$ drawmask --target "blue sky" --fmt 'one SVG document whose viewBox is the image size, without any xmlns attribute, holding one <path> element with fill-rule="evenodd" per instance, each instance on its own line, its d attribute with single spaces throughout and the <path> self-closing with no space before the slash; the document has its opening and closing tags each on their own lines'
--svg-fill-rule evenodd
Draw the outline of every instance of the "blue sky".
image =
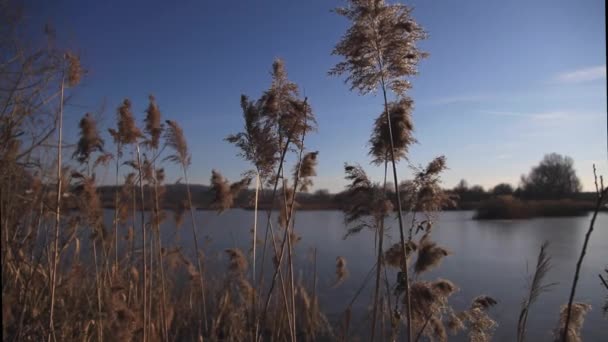
<svg viewBox="0 0 608 342">
<path fill-rule="evenodd" d="M 369 165 L 367 142 L 373 121 L 382 108 L 382 97 L 352 93 L 341 79 L 327 76 L 327 72 L 340 58 L 329 54 L 349 24 L 330 10 L 342 1 L 317 0 L 299 1 L 260 0 L 256 1 L 60 1 L 31 4 L 27 13 L 30 24 L 54 23 L 60 41 L 77 51 L 89 72 L 66 114 L 68 137 L 75 135 L 78 117 L 105 106 L 105 119 L 100 125 L 112 127 L 115 109 L 124 97 L 130 98 L 138 115 L 142 117 L 150 92 L 156 96 L 164 117 L 176 120 L 183 126 L 193 154 L 192 182 L 208 183 L 212 167 L 234 180 L 249 166 L 236 156 L 237 150 L 222 139 L 242 128 L 239 97 L 243 93 L 257 98 L 270 84 L 269 70 L 275 56 L 285 60 L 290 79 L 298 84 L 309 99 L 318 118 L 319 131 L 307 138 L 309 150 L 320 150 L 318 174 L 314 187 L 340 191 L 344 188 L 343 162 L 361 163 L 380 181 L 382 170 Z M 555 152 L 572 156 L 585 189 L 592 190 L 591 164 L 595 162 L 607 176 L 605 3 L 600 0 L 568 0 L 503 1 L 469 0 L 455 1 L 417 0 L 405 2 L 415 7 L 414 16 L 429 33 L 429 39 L 421 45 L 431 56 L 421 64 L 410 95 L 415 101 L 414 120 L 418 144 L 412 148 L 410 159 L 416 163 L 425 164 L 437 155 L 445 154 L 450 168 L 444 176 L 445 187 L 452 187 L 461 179 L 487 188 L 503 181 L 517 185 L 519 177 L 540 161 L 545 153 Z M 400 179 L 408 178 L 409 172 L 405 165 L 400 165 Z M 104 181 L 113 182 L 112 172 L 101 174 Z M 178 177 L 170 167 L 170 178 Z"/>
</svg>

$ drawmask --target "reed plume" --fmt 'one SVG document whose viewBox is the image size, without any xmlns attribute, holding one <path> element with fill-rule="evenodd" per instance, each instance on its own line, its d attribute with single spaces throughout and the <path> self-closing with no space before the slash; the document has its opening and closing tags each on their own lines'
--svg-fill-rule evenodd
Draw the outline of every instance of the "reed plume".
<svg viewBox="0 0 608 342">
<path fill-rule="evenodd" d="M 231 184 L 216 170 L 212 170 L 211 187 L 214 193 L 214 197 L 211 204 L 211 208 L 215 209 L 220 213 L 227 209 L 232 208 L 235 200 L 240 192 L 250 184 L 251 179 L 247 177 L 241 180 Z"/>
<path fill-rule="evenodd" d="M 302 160 L 294 169 L 293 173 L 294 181 L 298 176 L 300 177 L 299 182 L 300 183 L 299 190 L 304 192 L 308 191 L 313 184 L 311 178 L 316 175 L 317 157 L 318 151 L 306 153 Z"/>
<path fill-rule="evenodd" d="M 439 246 L 434 242 L 431 241 L 426 233 L 420 241 L 418 245 L 418 256 L 414 268 L 415 272 L 419 274 L 427 271 L 438 266 L 441 262 L 444 257 L 451 253 L 444 248 Z"/>
<path fill-rule="evenodd" d="M 402 259 L 403 251 L 400 243 L 394 243 L 389 249 L 384 252 L 384 262 L 388 265 L 394 267 L 398 269 L 401 269 L 406 266 L 402 264 Z M 408 258 L 408 262 L 413 252 L 417 250 L 417 246 L 415 242 L 410 240 L 406 244 L 406 254 Z"/>
<path fill-rule="evenodd" d="M 336 271 L 335 269 L 336 279 L 332 287 L 336 288 L 342 284 L 348 276 L 349 273 L 347 267 L 347 262 L 345 258 L 339 255 L 336 259 Z"/>
<path fill-rule="evenodd" d="M 473 299 L 471 306 L 468 310 L 462 312 L 460 316 L 462 320 L 467 322 L 468 328 L 468 336 L 470 341 L 475 342 L 487 342 L 492 340 L 493 332 L 497 325 L 497 324 L 487 313 L 490 308 L 497 304 L 496 300 L 488 296 L 482 295 Z"/>
<path fill-rule="evenodd" d="M 351 165 L 345 164 L 344 168 L 346 174 L 345 178 L 349 183 L 346 190 L 345 224 L 356 223 L 353 227 L 349 228 L 344 238 L 359 232 L 365 228 L 377 229 L 377 225 L 370 223 L 366 218 L 371 215 L 376 222 L 384 218 L 386 214 L 393 210 L 392 202 L 388 199 L 385 191 L 380 185 L 371 181 L 362 167 L 358 165 Z"/>
<path fill-rule="evenodd" d="M 241 95 L 241 108 L 243 113 L 244 123 L 244 131 L 235 134 L 229 135 L 225 140 L 237 146 L 240 150 L 239 155 L 250 162 L 254 165 L 262 180 L 269 179 L 278 161 L 277 154 L 279 153 L 276 133 L 268 120 L 267 120 L 261 104 L 262 100 L 257 101 L 251 101 L 246 95 Z M 277 111 L 273 108 L 272 112 Z"/>
<path fill-rule="evenodd" d="M 422 281 L 415 282 L 411 284 L 410 292 L 411 296 L 411 318 L 414 329 L 418 331 L 416 341 L 424 334 L 431 339 L 437 339 L 441 341 L 447 340 L 447 336 L 446 329 L 442 321 L 443 316 L 447 309 L 447 302 L 449 297 L 459 290 L 452 282 L 444 279 L 439 279 L 433 282 Z M 405 303 L 406 298 L 402 299 Z"/>
<path fill-rule="evenodd" d="M 546 251 L 550 242 L 546 241 L 541 245 L 534 274 L 530 283 L 528 296 L 522 301 L 522 307 L 518 321 L 517 338 L 518 342 L 523 342 L 525 339 L 527 320 L 531 305 L 535 302 L 542 293 L 550 290 L 557 283 L 544 283 L 544 279 L 551 268 L 551 258 Z"/>
<path fill-rule="evenodd" d="M 165 138 L 167 146 L 172 149 L 175 153 L 164 158 L 169 161 L 183 165 L 185 167 L 189 166 L 191 161 L 191 155 L 189 154 L 187 142 L 182 129 L 176 121 L 170 120 L 166 120 L 168 127 L 165 133 Z"/>
<path fill-rule="evenodd" d="M 80 62 L 80 58 L 70 51 L 65 54 L 65 58 L 67 62 L 67 71 L 66 73 L 67 83 L 69 87 L 73 87 L 77 85 L 80 81 L 84 72 Z"/>
<path fill-rule="evenodd" d="M 154 96 L 150 94 L 149 99 L 149 104 L 146 110 L 146 116 L 144 120 L 145 127 L 145 131 L 149 137 L 146 143 L 153 149 L 158 149 L 163 128 L 161 122 L 161 113 Z"/>
<path fill-rule="evenodd" d="M 132 112 L 131 105 L 131 101 L 128 99 L 124 99 L 122 104 L 117 110 L 117 117 L 118 129 L 115 135 L 115 141 L 121 145 L 125 145 L 132 144 L 136 143 L 138 138 L 142 137 L 142 134 L 136 123 Z"/>
<path fill-rule="evenodd" d="M 392 146 L 391 143 L 391 135 L 389 132 L 389 125 L 386 114 L 383 111 L 375 121 L 371 137 L 369 141 L 370 149 L 368 154 L 373 158 L 372 163 L 377 165 L 381 165 L 391 160 L 390 148 L 393 146 L 393 150 L 396 161 L 406 158 L 409 151 L 409 147 L 417 141 L 413 136 L 413 124 L 411 114 L 413 107 L 413 101 L 408 97 L 404 97 L 394 102 L 390 102 L 388 105 L 391 123 L 390 121 L 392 132 Z"/>
<path fill-rule="evenodd" d="M 103 151 L 104 142 L 101 138 L 97 129 L 95 120 L 90 113 L 86 113 L 79 123 L 80 133 L 80 137 L 77 144 L 76 150 L 73 155 L 73 158 L 77 159 L 81 163 L 88 162 L 92 153 L 96 151 Z"/>
<path fill-rule="evenodd" d="M 248 266 L 247 259 L 241 250 L 237 248 L 231 248 L 225 250 L 229 257 L 230 262 L 229 265 L 229 271 L 242 274 L 246 272 Z"/>
<path fill-rule="evenodd" d="M 398 94 L 402 94 L 411 87 L 408 78 L 417 74 L 417 64 L 421 59 L 426 58 L 428 54 L 418 49 L 416 44 L 427 37 L 426 33 L 416 22 L 412 16 L 412 8 L 401 4 L 388 4 L 382 0 L 349 0 L 347 6 L 333 10 L 338 14 L 348 19 L 351 25 L 332 51 L 332 55 L 340 55 L 345 59 L 330 70 L 330 75 L 340 75 L 347 74 L 345 81 L 351 85 L 351 90 L 358 90 L 362 95 L 376 90 L 378 86 L 385 86 Z"/>
<path fill-rule="evenodd" d="M 554 334 L 554 342 L 577 342 L 582 341 L 580 334 L 586 314 L 592 309 L 591 305 L 584 303 L 576 302 L 571 305 L 569 317 L 568 316 L 568 305 L 562 305 L 560 312 L 560 317 L 558 326 Z M 566 325 L 566 320 L 569 318 L 568 331 L 565 333 Z M 563 340 L 564 335 L 567 339 Z"/>
</svg>

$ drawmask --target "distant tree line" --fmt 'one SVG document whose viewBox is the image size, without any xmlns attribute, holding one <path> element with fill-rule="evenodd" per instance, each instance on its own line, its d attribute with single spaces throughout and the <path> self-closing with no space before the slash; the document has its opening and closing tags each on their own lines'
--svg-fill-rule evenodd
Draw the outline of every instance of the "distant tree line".
<svg viewBox="0 0 608 342">
<path fill-rule="evenodd" d="M 460 203 L 471 203 L 480 202 L 498 196 L 513 196 L 520 199 L 527 200 L 550 200 L 573 199 L 587 199 L 585 194 L 581 193 L 582 186 L 574 168 L 573 158 L 555 153 L 546 154 L 538 165 L 533 167 L 527 175 L 522 175 L 520 179 L 520 183 L 516 188 L 507 183 L 501 183 L 486 191 L 483 187 L 479 185 L 469 186 L 467 182 L 463 179 L 452 189 L 453 193 L 458 196 Z"/>
<path fill-rule="evenodd" d="M 568 199 L 588 201 L 593 201 L 593 193 L 581 193 L 581 183 L 574 169 L 573 158 L 555 153 L 551 153 L 544 156 L 540 163 L 532 168 L 527 175 L 522 175 L 517 187 L 507 183 L 501 183 L 487 190 L 479 185 L 470 185 L 463 179 L 453 188 L 447 191 L 453 201 L 444 201 L 445 209 L 474 209 L 480 203 L 501 196 L 510 196 L 524 200 L 555 200 Z M 320 189 L 312 193 L 301 193 L 298 197 L 298 204 L 300 209 L 309 210 L 341 210 L 347 203 L 348 199 L 344 192 L 333 194 L 326 189 Z M 200 209 L 209 209 L 214 197 L 211 187 L 203 185 L 194 185 L 192 189 L 193 205 Z M 185 188 L 184 184 L 166 185 L 165 202 L 168 210 L 181 205 Z M 253 209 L 254 190 L 245 190 L 235 200 L 235 208 Z M 100 187 L 103 205 L 108 208 L 113 206 L 113 187 Z M 267 208 L 271 206 L 271 194 L 264 190 L 260 195 L 259 208 Z M 408 197 L 402 194 L 402 202 L 407 205 Z M 405 194 L 408 185 L 404 183 L 400 187 Z"/>
</svg>

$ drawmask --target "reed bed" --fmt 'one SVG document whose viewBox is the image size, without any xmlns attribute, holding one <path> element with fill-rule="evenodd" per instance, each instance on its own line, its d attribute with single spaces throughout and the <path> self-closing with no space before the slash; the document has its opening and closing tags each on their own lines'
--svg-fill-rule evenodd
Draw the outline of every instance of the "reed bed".
<svg viewBox="0 0 608 342">
<path fill-rule="evenodd" d="M 344 58 L 329 73 L 345 76 L 352 89 L 364 94 L 380 89 L 384 100 L 369 139 L 371 163 L 385 168 L 385 176 L 381 183 L 370 178 L 362 166 L 345 164 L 345 178 L 349 183 L 344 198 L 345 238 L 369 228 L 377 236 L 370 244 L 378 258 L 365 279 L 350 279 L 347 259 L 337 254 L 335 260 L 317 260 L 316 249 L 310 261 L 313 271 L 304 278 L 296 277 L 294 258 L 300 238 L 295 228 L 299 196 L 313 187 L 319 152 L 308 148 L 306 137 L 317 129 L 312 101 L 300 95 L 299 86 L 289 80 L 284 61 L 277 59 L 272 64 L 270 85 L 257 100 L 242 94 L 240 101 L 244 125 L 242 131 L 225 138 L 252 167 L 233 183 L 216 170 L 212 171 L 213 208 L 220 214 L 234 206 L 236 197 L 255 180 L 257 194 L 250 199 L 256 215 L 251 225 L 251 246 L 226 248 L 221 255 L 206 255 L 207 226 L 197 220 L 189 179 L 192 156 L 184 131 L 176 120 L 165 119 L 155 96 L 149 96 L 146 109 L 138 113 L 129 98 L 117 105 L 115 127 L 108 129 L 114 147 L 106 145 L 95 113 L 86 113 L 78 123 L 79 137 L 75 145 L 64 142 L 63 107 L 85 73 L 77 55 L 53 46 L 53 37 L 39 50 L 21 50 L 2 65 L 36 80 L 31 87 L 3 73 L 3 82 L 12 83 L 0 121 L 0 213 L 2 253 L 2 336 L 6 341 L 304 341 L 353 339 L 352 308 L 368 281 L 376 281 L 369 315 L 363 324 L 370 332 L 369 340 L 445 340 L 456 334 L 466 334 L 470 341 L 489 341 L 497 324 L 491 317 L 491 308 L 501 303 L 487 294 L 472 298 L 469 307 L 459 312 L 450 304 L 450 297 L 460 289 L 449 279 L 427 279 L 428 272 L 437 268 L 452 253 L 431 238 L 438 213 L 452 198 L 441 190 L 441 176 L 448 166 L 442 155 L 419 167 L 408 158 L 409 147 L 415 143 L 413 119 L 414 102 L 407 94 L 418 62 L 429 55 L 415 46 L 428 35 L 414 20 L 411 8 L 382 1 L 352 0 L 335 12 L 350 21 L 351 26 L 332 52 Z M 317 262 L 335 263 L 335 280 L 329 287 L 341 287 L 345 281 L 362 283 L 341 317 L 330 321 L 320 308 Z M 578 264 L 569 302 L 560 313 L 556 336 L 566 341 L 578 341 L 589 304 L 573 302 L 579 271 L 595 219 L 594 215 Z M 517 337 L 523 342 L 532 305 L 550 286 L 542 282 L 550 267 L 547 245 L 542 245 L 528 297 L 523 301 Z M 104 220 L 97 176 L 112 164 L 117 184 L 113 192 L 114 213 L 110 228 Z M 188 213 L 194 251 L 182 250 L 179 241 L 164 241 L 163 222 L 172 216 L 179 230 L 184 214 Z M 187 195 L 172 205 L 173 213 L 165 212 L 167 175 L 164 168 L 172 164 L 178 168 Z M 403 163 L 415 172 L 412 179 L 398 182 L 397 163 Z M 266 226 L 258 226 L 258 202 L 267 203 Z M 599 178 L 597 210 L 606 204 L 606 190 Z M 384 236 L 399 233 L 399 243 L 384 247 Z M 391 227 L 384 221 L 396 214 L 399 226 Z M 42 104 L 56 108 L 50 116 L 40 109 Z M 37 157 L 52 152 L 56 159 L 49 162 Z M 389 280 L 387 268 L 395 268 L 397 277 Z M 394 191 L 387 187 L 391 165 Z M 24 123 L 31 120 L 48 124 L 33 127 Z M 396 100 L 388 101 L 387 92 L 392 92 Z M 411 222 L 405 222 L 405 213 L 411 214 Z M 5 17 L 14 12 L 0 11 Z"/>
</svg>

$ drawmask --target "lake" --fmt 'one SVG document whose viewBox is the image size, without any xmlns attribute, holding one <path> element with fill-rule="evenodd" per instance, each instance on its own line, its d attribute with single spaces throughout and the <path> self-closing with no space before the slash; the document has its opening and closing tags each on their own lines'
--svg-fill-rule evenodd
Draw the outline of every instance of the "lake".
<svg viewBox="0 0 608 342">
<path fill-rule="evenodd" d="M 550 241 L 549 251 L 553 266 L 545 281 L 560 283 L 547 293 L 543 293 L 529 314 L 527 340 L 532 341 L 552 340 L 552 331 L 557 323 L 560 306 L 567 302 L 575 268 L 591 216 L 566 218 L 541 218 L 526 220 L 475 221 L 471 211 L 442 212 L 433 228 L 432 239 L 452 252 L 439 267 L 423 275 L 422 279 L 433 280 L 440 278 L 449 279 L 461 289 L 449 299 L 451 304 L 456 310 L 466 309 L 475 296 L 485 294 L 499 301 L 489 314 L 499 323 L 493 341 L 515 341 L 518 317 L 522 301 L 527 291 L 527 283 L 534 269 L 540 245 L 546 240 Z M 297 244 L 295 260 L 297 276 L 309 285 L 312 272 L 311 248 L 317 249 L 318 290 L 322 309 L 332 321 L 339 318 L 375 262 L 373 231 L 367 230 L 343 240 L 346 229 L 341 211 L 301 211 L 296 214 L 296 232 L 303 239 Z M 602 307 L 607 295 L 598 276 L 608 264 L 608 214 L 599 214 L 582 268 L 575 300 L 591 304 L 593 308 L 586 318 L 582 332 L 584 341 L 608 341 L 608 320 L 602 316 Z M 250 247 L 253 212 L 234 209 L 220 215 L 210 211 L 198 211 L 196 214 L 201 236 L 210 238 L 205 245 L 205 255 L 226 259 L 224 248 L 239 247 L 245 251 Z M 165 243 L 173 241 L 187 250 L 193 250 L 189 218 L 186 214 L 183 226 L 176 230 L 170 214 L 162 228 Z M 343 284 L 336 288 L 332 288 L 335 277 L 335 260 L 338 255 L 346 258 L 349 276 Z M 353 307 L 360 318 L 371 307 L 373 279 Z M 398 241 L 397 223 L 392 221 L 384 246 L 389 246 Z M 351 331 L 367 338 L 364 324 L 358 324 L 356 317 L 351 324 Z M 265 226 L 265 214 L 260 213 L 258 220 L 258 236 L 262 239 Z M 112 211 L 105 212 L 106 221 L 111 225 Z M 395 276 L 393 271 L 388 278 L 394 283 Z M 450 336 L 450 340 L 465 340 L 462 336 L 455 338 Z"/>
</svg>

